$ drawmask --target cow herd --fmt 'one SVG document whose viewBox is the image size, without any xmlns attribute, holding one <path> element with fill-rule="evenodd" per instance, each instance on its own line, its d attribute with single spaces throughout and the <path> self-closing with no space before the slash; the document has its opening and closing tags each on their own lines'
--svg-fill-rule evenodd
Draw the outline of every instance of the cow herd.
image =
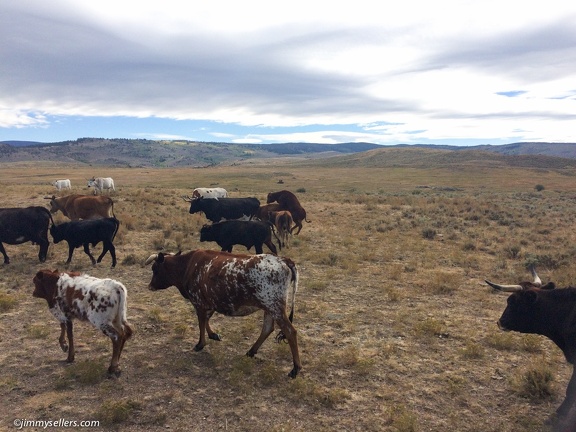
<svg viewBox="0 0 576 432">
<path fill-rule="evenodd" d="M 190 213 L 203 212 L 212 224 L 203 226 L 200 232 L 200 241 L 214 241 L 222 248 L 222 252 L 198 250 L 183 254 L 155 254 L 146 261 L 152 264 L 152 279 L 148 287 L 154 291 L 176 286 L 184 297 L 193 304 L 198 317 L 200 338 L 195 348 L 197 352 L 205 346 L 207 333 L 209 339 L 220 340 L 220 336 L 211 329 L 209 319 L 216 312 L 230 316 L 244 316 L 259 310 L 264 310 L 264 320 L 261 334 L 246 355 L 253 357 L 277 324 L 280 329 L 276 341 L 287 340 L 291 350 L 294 366 L 288 376 L 295 378 L 302 367 L 298 352 L 297 332 L 292 323 L 299 276 L 295 263 L 288 258 L 279 257 L 271 235 L 278 241 L 279 248 L 287 244 L 286 236 L 292 232 L 290 210 L 300 217 L 299 222 L 306 219 L 306 214 L 295 195 L 288 191 L 269 194 L 269 204 L 262 206 L 257 198 L 230 198 L 223 188 L 195 189 L 191 197 L 184 197 L 190 204 Z M 113 200 L 109 197 L 72 194 L 60 197 L 48 197 L 50 209 L 42 207 L 12 208 L 0 209 L 0 248 L 6 264 L 10 262 L 2 243 L 15 244 L 31 241 L 40 245 L 39 261 L 46 261 L 50 233 L 55 244 L 65 240 L 68 244 L 67 265 L 71 262 L 74 249 L 83 247 L 93 265 L 102 261 L 106 253 L 111 253 L 112 267 L 116 267 L 117 259 L 113 242 L 120 224 L 113 211 Z M 60 347 L 68 353 L 67 362 L 74 362 L 73 319 L 88 321 L 112 339 L 113 353 L 108 373 L 116 376 L 120 375 L 119 360 L 124 344 L 133 333 L 126 319 L 127 291 L 120 282 L 109 279 L 99 279 L 81 273 L 40 270 L 33 279 L 35 289 L 33 295 L 46 300 L 52 314 L 60 321 L 61 331 L 59 339 Z M 234 255 L 231 248 L 237 244 L 244 245 L 249 251 L 253 246 L 257 255 Z M 90 251 L 90 245 L 94 246 L 103 242 L 103 251 L 96 260 Z M 51 215 L 59 211 L 71 221 L 55 224 Z M 288 195 L 289 199 L 275 204 L 273 209 L 266 207 L 280 195 Z M 92 180 L 88 181 L 91 187 L 103 188 Z M 263 254 L 263 245 L 267 246 L 272 254 Z M 282 232 L 284 240 L 277 236 L 276 229 Z M 256 220 L 258 213 L 263 220 Z"/>
<path fill-rule="evenodd" d="M 198 188 L 189 196 L 182 197 L 190 204 L 189 213 L 203 213 L 212 223 L 203 226 L 200 232 L 200 242 L 213 241 L 221 247 L 221 251 L 202 250 L 173 254 L 158 253 L 149 257 L 145 264 L 152 264 L 152 277 L 148 289 L 155 291 L 175 286 L 184 298 L 193 304 L 199 324 L 199 340 L 195 347 L 198 352 L 206 346 L 206 339 L 221 340 L 221 336 L 210 328 L 210 319 L 215 312 L 229 316 L 244 316 L 259 310 L 265 311 L 261 334 L 246 355 L 254 356 L 277 324 L 280 330 L 275 340 L 287 340 L 294 364 L 289 376 L 295 378 L 301 369 L 296 330 L 293 325 L 295 297 L 299 278 L 297 266 L 288 258 L 278 256 L 272 237 L 276 238 L 280 249 L 288 246 L 288 239 L 296 229 L 295 236 L 300 233 L 303 221 L 308 222 L 306 212 L 292 192 L 285 190 L 269 193 L 263 206 L 257 198 L 230 198 L 223 188 Z M 113 212 L 113 202 L 109 197 L 77 195 L 50 198 L 50 210 L 43 207 L 13 208 L 0 208 L 0 249 L 6 265 L 10 262 L 2 243 L 17 244 L 30 241 L 39 245 L 39 261 L 46 261 L 49 243 L 47 233 L 51 233 L 55 243 L 66 241 L 69 247 L 68 264 L 71 260 L 74 249 L 83 246 L 92 263 L 100 262 L 106 253 L 110 252 L 113 268 L 116 264 L 115 248 L 112 243 L 120 225 Z M 74 361 L 72 318 L 88 321 L 112 339 L 113 351 L 109 374 L 120 375 L 119 360 L 125 342 L 133 333 L 126 319 L 126 289 L 120 282 L 109 279 L 99 279 L 73 272 L 56 272 L 41 270 L 34 277 L 34 297 L 45 298 L 51 312 L 61 323 L 60 347 L 68 353 L 68 362 Z M 544 335 L 552 340 L 563 352 L 568 362 L 575 366 L 564 400 L 556 412 L 559 418 L 565 418 L 571 409 L 576 410 L 576 288 L 557 289 L 552 281 L 544 286 L 532 267 L 533 281 L 508 286 L 485 281 L 494 289 L 511 293 L 508 304 L 497 324 L 500 329 Z M 234 245 L 244 245 L 249 251 L 253 246 L 257 255 L 236 255 L 231 253 Z M 90 254 L 89 245 L 103 242 L 103 250 L 97 260 Z M 56 225 L 50 215 L 60 211 L 72 221 Z M 272 254 L 263 254 L 263 245 L 267 246 Z M 105 186 L 92 184 L 102 190 Z"/>
</svg>

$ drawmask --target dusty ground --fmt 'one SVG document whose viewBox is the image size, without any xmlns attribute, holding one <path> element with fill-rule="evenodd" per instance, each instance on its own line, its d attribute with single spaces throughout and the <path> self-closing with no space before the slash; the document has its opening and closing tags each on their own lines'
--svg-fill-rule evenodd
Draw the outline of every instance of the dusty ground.
<svg viewBox="0 0 576 432">
<path fill-rule="evenodd" d="M 335 170 L 281 166 L 251 166 L 163 171 L 130 169 L 106 171 L 116 180 L 115 211 L 122 224 L 116 243 L 119 265 L 111 270 L 109 257 L 93 268 L 80 248 L 76 251 L 70 269 L 119 280 L 129 288 L 128 315 L 135 332 L 121 358 L 122 375 L 118 380 L 105 377 L 112 350 L 109 340 L 86 323 L 75 323 L 76 364 L 68 365 L 57 341 L 59 327 L 42 300 L 32 298 L 32 277 L 40 268 L 63 269 L 68 247 L 62 244 L 51 246 L 47 263 L 38 263 L 36 245 L 6 246 L 13 263 L 0 267 L 0 396 L 2 403 L 0 430 L 14 430 L 14 419 L 41 420 L 100 421 L 97 430 L 148 431 L 172 430 L 297 431 L 547 431 L 546 421 L 561 402 L 571 371 L 557 348 L 545 338 L 500 332 L 495 323 L 505 306 L 506 296 L 492 293 L 483 282 L 485 278 L 511 283 L 527 278 L 526 262 L 536 260 L 541 277 L 566 285 L 576 280 L 573 207 L 576 177 L 550 171 L 539 172 L 522 169 L 501 171 L 378 169 Z M 295 320 L 304 367 L 295 381 L 286 377 L 292 366 L 288 346 L 267 340 L 254 360 L 243 356 L 259 334 L 261 313 L 245 318 L 213 317 L 213 326 L 223 337 L 223 342 L 210 341 L 202 353 L 192 351 L 198 336 L 196 316 L 175 288 L 159 292 L 147 291 L 151 268 L 140 266 L 147 256 L 159 250 L 218 248 L 215 244 L 198 243 L 198 231 L 206 219 L 189 213 L 181 195 L 190 194 L 192 187 L 217 184 L 238 196 L 256 196 L 264 203 L 267 192 L 285 188 L 296 192 L 312 221 L 282 254 L 295 259 L 301 273 Z M 0 206 L 47 205 L 44 196 L 53 193 L 48 181 L 70 177 L 77 193 L 87 193 L 82 180 L 95 174 L 93 168 L 69 168 L 37 164 L 0 167 Z M 539 395 L 524 386 L 526 375 L 533 370 L 551 374 L 554 381 Z M 546 186 L 540 193 L 534 190 L 536 183 Z"/>
</svg>

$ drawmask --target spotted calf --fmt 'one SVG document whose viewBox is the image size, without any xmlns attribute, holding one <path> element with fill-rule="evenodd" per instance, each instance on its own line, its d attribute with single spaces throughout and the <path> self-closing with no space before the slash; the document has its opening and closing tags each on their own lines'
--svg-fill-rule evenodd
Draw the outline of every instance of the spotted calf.
<svg viewBox="0 0 576 432">
<path fill-rule="evenodd" d="M 60 323 L 61 331 L 59 342 L 63 351 L 68 353 L 67 362 L 73 362 L 75 355 L 72 320 L 76 318 L 82 321 L 88 321 L 101 331 L 112 340 L 113 352 L 110 366 L 108 370 L 109 374 L 120 375 L 119 361 L 125 342 L 132 336 L 132 329 L 126 320 L 127 298 L 127 291 L 123 283 L 110 279 L 99 279 L 85 274 L 75 273 L 61 273 L 49 270 L 40 270 L 33 279 L 35 288 L 32 296 L 46 299 L 50 311 Z M 69 345 L 66 343 L 67 335 Z"/>
</svg>

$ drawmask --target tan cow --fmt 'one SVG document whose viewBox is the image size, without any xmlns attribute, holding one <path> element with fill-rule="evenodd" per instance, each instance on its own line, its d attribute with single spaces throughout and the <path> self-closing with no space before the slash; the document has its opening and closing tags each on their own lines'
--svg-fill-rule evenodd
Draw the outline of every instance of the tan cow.
<svg viewBox="0 0 576 432">
<path fill-rule="evenodd" d="M 275 227 L 279 234 L 281 247 L 289 247 L 289 239 L 292 235 L 291 231 L 293 222 L 292 216 L 290 212 L 286 210 L 282 210 L 275 212 L 270 212 L 270 221 L 274 223 Z"/>
<path fill-rule="evenodd" d="M 54 196 L 44 198 L 50 200 L 50 212 L 55 213 L 60 210 L 64 215 L 72 220 L 102 218 L 111 217 L 115 217 L 113 210 L 113 202 L 110 197 L 102 196 L 95 196 L 74 194 L 58 198 Z"/>
</svg>

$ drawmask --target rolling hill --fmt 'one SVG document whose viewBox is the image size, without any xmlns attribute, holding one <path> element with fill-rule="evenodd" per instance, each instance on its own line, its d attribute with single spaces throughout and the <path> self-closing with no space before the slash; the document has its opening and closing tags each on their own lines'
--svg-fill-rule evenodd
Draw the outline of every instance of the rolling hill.
<svg viewBox="0 0 576 432">
<path fill-rule="evenodd" d="M 413 166 L 417 167 L 448 166 L 455 164 L 483 164 L 503 166 L 521 166 L 559 169 L 576 166 L 576 143 L 516 143 L 504 145 L 481 145 L 472 147 L 428 145 L 408 145 L 384 146 L 368 143 L 319 144 L 315 143 L 253 144 L 240 144 L 182 141 L 158 141 L 142 139 L 120 139 L 82 138 L 77 140 L 54 143 L 11 141 L 0 142 L 0 163 L 39 161 L 49 161 L 70 164 L 125 167 L 178 167 L 182 166 L 203 167 L 225 164 L 233 164 L 272 158 L 297 157 L 301 163 L 314 163 L 337 166 Z"/>
</svg>

